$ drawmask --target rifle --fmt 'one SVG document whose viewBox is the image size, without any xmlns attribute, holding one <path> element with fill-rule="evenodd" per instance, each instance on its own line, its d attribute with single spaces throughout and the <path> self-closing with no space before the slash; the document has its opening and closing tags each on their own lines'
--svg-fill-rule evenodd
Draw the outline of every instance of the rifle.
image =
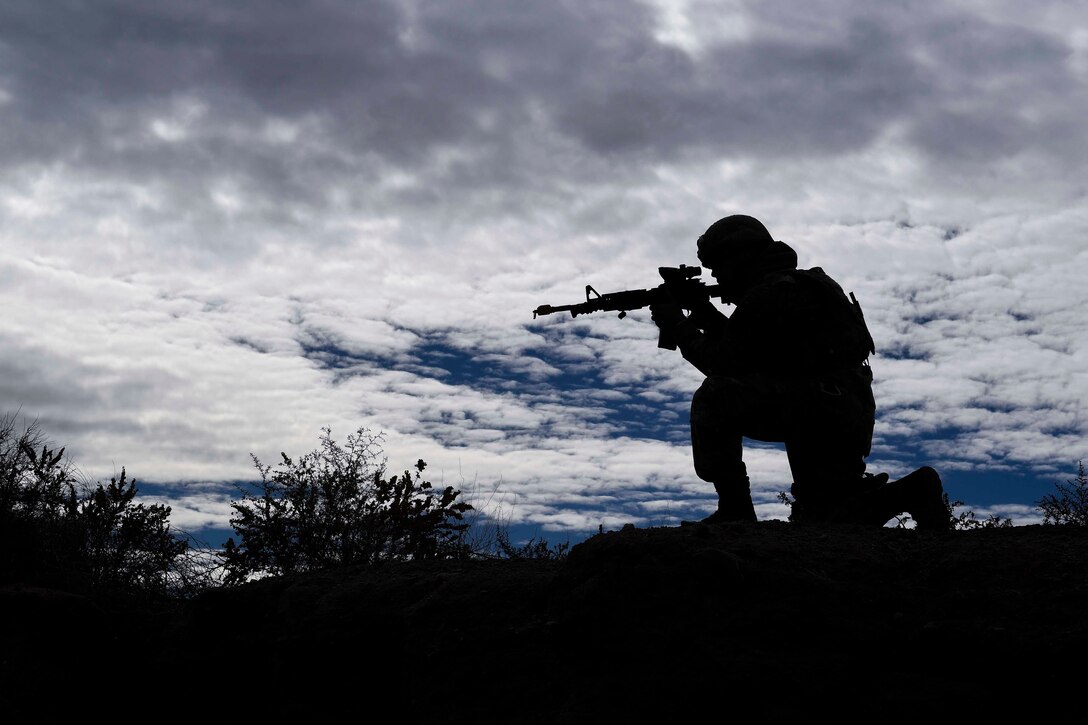
<svg viewBox="0 0 1088 725">
<path fill-rule="evenodd" d="M 534 320 L 538 316 L 569 310 L 572 316 L 602 311 L 619 311 L 619 319 L 625 318 L 628 311 L 644 308 L 654 304 L 680 301 L 685 302 L 712 297 L 720 297 L 719 285 L 708 285 L 696 279 L 701 273 L 701 266 L 692 267 L 682 264 L 678 267 L 659 267 L 658 271 L 664 282 L 655 288 L 621 291 L 601 295 L 590 285 L 586 285 L 586 302 L 567 305 L 541 305 L 533 311 Z M 676 342 L 663 330 L 659 331 L 658 348 L 673 350 L 677 347 Z"/>
</svg>

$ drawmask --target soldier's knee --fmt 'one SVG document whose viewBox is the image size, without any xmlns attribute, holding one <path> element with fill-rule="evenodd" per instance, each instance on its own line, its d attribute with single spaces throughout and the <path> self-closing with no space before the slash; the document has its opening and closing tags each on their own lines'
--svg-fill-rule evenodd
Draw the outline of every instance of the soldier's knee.
<svg viewBox="0 0 1088 725">
<path fill-rule="evenodd" d="M 716 376 L 706 378 L 693 395 L 691 406 L 693 415 L 717 411 L 727 406 L 730 398 L 729 379 Z"/>
<path fill-rule="evenodd" d="M 694 464 L 694 470 L 698 478 L 706 482 L 713 482 L 716 477 L 716 470 L 709 466 L 699 459 L 695 459 Z"/>
</svg>

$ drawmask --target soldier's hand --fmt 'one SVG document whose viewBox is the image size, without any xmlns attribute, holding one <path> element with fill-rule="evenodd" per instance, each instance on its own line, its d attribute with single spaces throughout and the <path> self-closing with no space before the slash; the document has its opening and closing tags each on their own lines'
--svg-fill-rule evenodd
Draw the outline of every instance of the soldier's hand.
<svg viewBox="0 0 1088 725">
<path fill-rule="evenodd" d="M 674 327 L 682 322 L 686 319 L 682 309 L 678 304 L 669 302 L 665 303 L 658 303 L 650 305 L 651 318 L 658 327 L 662 329 L 669 329 Z"/>
<path fill-rule="evenodd" d="M 702 329 L 705 329 L 711 326 L 721 324 L 727 319 L 715 305 L 711 301 L 708 297 L 694 304 L 690 309 L 690 318 L 692 322 Z"/>
<path fill-rule="evenodd" d="M 666 280 L 662 286 L 672 301 L 685 310 L 691 310 L 700 304 L 709 300 L 709 296 L 706 292 L 704 286 L 695 281 L 683 279 L 676 280 Z"/>
</svg>

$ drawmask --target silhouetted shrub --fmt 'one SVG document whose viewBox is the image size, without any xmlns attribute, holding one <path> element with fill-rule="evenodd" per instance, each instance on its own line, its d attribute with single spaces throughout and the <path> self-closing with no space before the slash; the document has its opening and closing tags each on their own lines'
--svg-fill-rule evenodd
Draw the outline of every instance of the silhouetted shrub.
<svg viewBox="0 0 1088 725">
<path fill-rule="evenodd" d="M 240 487 L 244 498 L 231 504 L 234 512 L 230 522 L 239 540 L 229 539 L 220 555 L 226 571 L 226 584 L 240 583 L 256 577 L 359 564 L 370 565 L 389 560 L 423 560 L 463 558 L 471 554 L 463 536 L 468 526 L 462 515 L 473 507 L 459 499 L 461 493 L 450 485 L 440 490 L 421 478 L 426 462 L 418 460 L 413 474 L 387 476 L 380 436 L 360 427 L 342 446 L 333 440 L 330 429 L 324 427 L 319 448 L 295 460 L 282 453 L 279 467 L 266 466 L 250 454 L 262 480 L 253 488 Z"/>
<path fill-rule="evenodd" d="M 1055 484 L 1056 493 L 1044 495 L 1036 504 L 1044 516 L 1044 524 L 1088 526 L 1088 479 L 1083 460 L 1079 460 L 1076 478 Z"/>
<path fill-rule="evenodd" d="M 565 559 L 569 551 L 570 541 L 555 544 L 551 544 L 548 540 L 534 537 L 524 544 L 519 546 L 510 543 L 508 530 L 504 527 L 496 529 L 495 535 L 496 541 L 496 547 L 501 557 L 514 560 L 535 560 L 558 561 Z"/>
<path fill-rule="evenodd" d="M 135 482 L 129 482 L 124 467 L 119 478 L 111 478 L 108 485 L 99 484 L 79 505 L 79 521 L 93 585 L 132 588 L 147 592 L 172 593 L 173 573 L 180 557 L 188 551 L 188 543 L 175 535 L 169 524 L 170 507 L 160 504 L 133 504 L 137 491 Z"/>
<path fill-rule="evenodd" d="M 494 505 L 499 486 L 483 494 L 473 480 L 470 489 L 474 500 L 482 502 L 481 508 L 473 510 L 466 518 L 470 525 L 465 537 L 473 558 L 493 560 L 538 560 L 557 561 L 565 559 L 571 546 L 570 540 L 553 544 L 543 537 L 533 537 L 519 545 L 510 540 L 511 515 L 504 505 Z"/>
<path fill-rule="evenodd" d="M 65 585 L 102 591 L 163 595 L 173 594 L 196 581 L 193 562 L 187 558 L 188 544 L 174 533 L 168 522 L 170 507 L 159 504 L 135 504 L 136 484 L 129 481 L 124 470 L 107 485 L 91 487 L 79 480 L 64 456 L 64 449 L 50 449 L 36 423 L 18 433 L 14 416 L 0 417 L 0 571 L 4 579 L 42 584 Z"/>
<path fill-rule="evenodd" d="M 64 450 L 54 451 L 44 445 L 42 432 L 33 424 L 20 433 L 16 431 L 15 418 L 11 416 L 0 420 L 0 554 L 3 564 L 0 569 L 6 580 L 31 580 L 35 578 L 58 577 L 64 572 L 72 573 L 83 564 L 83 549 L 77 524 L 78 502 L 69 466 L 64 462 Z"/>
<path fill-rule="evenodd" d="M 987 519 L 978 519 L 973 509 L 956 514 L 955 509 L 963 505 L 962 501 L 951 501 L 946 491 L 943 495 L 943 500 L 949 515 L 953 530 L 965 530 L 983 528 L 1006 528 L 1014 526 L 1012 520 L 991 514 Z"/>
</svg>

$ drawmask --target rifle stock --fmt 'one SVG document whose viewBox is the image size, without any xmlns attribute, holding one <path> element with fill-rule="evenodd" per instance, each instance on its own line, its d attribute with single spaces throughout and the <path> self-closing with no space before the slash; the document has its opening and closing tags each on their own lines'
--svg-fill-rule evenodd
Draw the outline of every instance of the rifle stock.
<svg viewBox="0 0 1088 725">
<path fill-rule="evenodd" d="M 537 316 L 569 311 L 572 318 L 579 315 L 605 311 L 618 311 L 620 319 L 626 317 L 628 312 L 661 303 L 671 303 L 680 300 L 689 304 L 695 300 L 720 297 L 719 285 L 708 285 L 694 278 L 701 274 L 701 268 L 681 265 L 677 268 L 662 267 L 658 270 L 665 282 L 654 288 L 627 290 L 603 294 L 598 293 L 590 284 L 585 287 L 586 302 L 563 305 L 540 305 L 532 312 L 535 320 Z M 676 350 L 677 344 L 665 330 L 659 330 L 658 348 Z"/>
</svg>

